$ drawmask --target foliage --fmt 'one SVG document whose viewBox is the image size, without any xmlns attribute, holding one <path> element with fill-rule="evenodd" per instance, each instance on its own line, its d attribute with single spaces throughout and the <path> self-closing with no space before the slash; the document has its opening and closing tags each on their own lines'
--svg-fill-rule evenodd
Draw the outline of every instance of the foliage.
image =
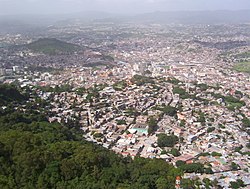
<svg viewBox="0 0 250 189">
<path fill-rule="evenodd" d="M 237 179 L 236 182 L 230 182 L 230 188 L 237 189 L 245 186 L 244 182 L 240 179 Z"/>
<path fill-rule="evenodd" d="M 210 127 L 208 128 L 207 129 L 208 134 L 209 133 L 214 131 L 215 129 L 215 127 Z"/>
<path fill-rule="evenodd" d="M 157 143 L 159 147 L 173 147 L 178 141 L 178 137 L 174 135 L 159 134 L 158 136 Z"/>
<path fill-rule="evenodd" d="M 28 97 L 27 96 L 20 93 L 16 87 L 12 85 L 7 85 L 4 84 L 0 85 L 0 105 L 6 105 L 11 102 L 19 101 L 23 101 L 28 99 Z"/>
<path fill-rule="evenodd" d="M 133 84 L 134 83 L 139 86 L 143 85 L 147 83 L 155 84 L 153 83 L 155 83 L 153 79 L 154 78 L 139 75 L 135 75 L 131 80 Z"/>
<path fill-rule="evenodd" d="M 205 91 L 210 88 L 209 87 L 207 84 L 203 83 L 201 84 L 197 84 L 197 88 L 198 87 L 203 91 Z"/>
<path fill-rule="evenodd" d="M 174 156 L 177 157 L 181 155 L 181 154 L 178 149 L 174 148 L 172 148 L 169 153 L 170 153 Z"/>
<path fill-rule="evenodd" d="M 125 89 L 127 86 L 127 85 L 126 81 L 122 80 L 124 81 L 119 81 L 114 84 L 113 83 L 113 88 L 118 91 Z"/>
<path fill-rule="evenodd" d="M 117 121 L 117 125 L 126 125 L 126 121 L 124 120 L 117 120 L 116 123 Z"/>
<path fill-rule="evenodd" d="M 199 117 L 198 117 L 197 121 L 203 123 L 207 122 L 206 121 L 206 118 L 204 113 L 200 111 L 198 112 L 197 112 Z"/>
<path fill-rule="evenodd" d="M 233 68 L 235 70 L 239 72 L 245 72 L 250 73 L 250 62 L 239 62 L 241 63 L 236 63 Z"/>
<path fill-rule="evenodd" d="M 133 161 L 130 157 L 124 158 L 100 146 L 87 142 L 82 139 L 82 131 L 77 127 L 73 129 L 58 123 L 49 123 L 44 115 L 42 115 L 36 111 L 27 109 L 24 113 L 21 109 L 17 111 L 11 109 L 0 115 L 0 188 L 69 188 L 77 188 L 96 189 L 107 188 L 111 189 L 122 188 L 126 188 L 131 189 L 136 188 L 149 189 L 165 188 L 174 189 L 176 176 L 182 176 L 183 172 L 162 160 L 156 159 L 147 159 L 136 157 Z"/>
<path fill-rule="evenodd" d="M 53 55 L 63 53 L 71 53 L 79 49 L 79 46 L 65 42 L 52 38 L 42 38 L 27 45 L 28 48 L 34 51 L 39 52 L 46 54 Z"/>
<path fill-rule="evenodd" d="M 148 133 L 150 134 L 154 133 L 157 129 L 157 120 L 153 117 L 149 117 L 147 122 L 148 124 Z"/>
<path fill-rule="evenodd" d="M 185 164 L 181 166 L 180 165 L 180 170 L 181 168 L 184 172 L 191 173 L 204 173 L 205 169 L 203 164 L 199 163 L 194 163 L 190 164 Z"/>
<path fill-rule="evenodd" d="M 205 153 L 201 153 L 197 156 L 199 157 L 202 156 L 207 157 L 205 156 L 210 156 L 210 153 L 208 152 L 203 152 Z"/>
<path fill-rule="evenodd" d="M 134 108 L 129 108 L 125 110 L 125 113 L 129 116 L 138 116 L 140 113 Z"/>
<path fill-rule="evenodd" d="M 171 116 L 176 116 L 177 112 L 177 109 L 175 107 L 169 106 L 158 106 L 154 108 L 161 111 L 165 114 Z"/>
<path fill-rule="evenodd" d="M 245 128 L 249 128 L 250 126 L 250 120 L 249 119 L 245 117 L 242 121 L 243 127 Z"/>
<path fill-rule="evenodd" d="M 167 82 L 170 83 L 175 84 L 176 85 L 180 83 L 181 81 L 175 78 L 168 78 Z"/>
<path fill-rule="evenodd" d="M 191 98 L 193 97 L 183 89 L 179 87 L 174 87 L 173 90 L 174 95 L 175 94 L 179 94 L 180 98 L 184 99 Z"/>
<path fill-rule="evenodd" d="M 230 166 L 233 171 L 235 171 L 239 169 L 239 165 L 238 165 L 234 162 L 232 162 Z"/>
<path fill-rule="evenodd" d="M 180 167 L 186 164 L 186 162 L 181 160 L 177 160 L 176 162 L 176 166 L 179 167 Z"/>
</svg>

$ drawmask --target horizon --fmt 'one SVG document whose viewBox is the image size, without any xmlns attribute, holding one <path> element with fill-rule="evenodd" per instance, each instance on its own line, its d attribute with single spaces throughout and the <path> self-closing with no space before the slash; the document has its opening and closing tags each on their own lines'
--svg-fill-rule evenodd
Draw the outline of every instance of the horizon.
<svg viewBox="0 0 250 189">
<path fill-rule="evenodd" d="M 250 2 L 247 0 L 238 0 L 236 3 L 232 0 L 209 0 L 211 1 L 203 0 L 119 0 L 119 2 L 115 0 L 55 0 L 52 2 L 45 0 L 0 0 L 0 15 L 50 15 L 73 14 L 85 12 L 103 12 L 113 14 L 131 15 L 147 13 L 152 12 L 168 12 L 191 11 L 221 11 L 219 10 L 237 11 L 246 10 L 246 7 L 250 7 Z"/>
<path fill-rule="evenodd" d="M 163 11 L 157 10 L 153 11 L 149 11 L 138 13 L 119 13 L 106 11 L 90 10 L 74 12 L 64 13 L 37 13 L 26 13 L 8 14 L 1 14 L 0 12 L 0 16 L 31 16 L 29 15 L 36 16 L 48 16 L 67 15 L 77 15 L 89 13 L 94 13 L 98 14 L 99 13 L 112 15 L 118 16 L 116 15 L 123 16 L 133 16 L 146 14 L 159 13 L 172 13 L 187 12 L 191 12 L 189 13 L 196 12 L 200 13 L 205 12 L 234 12 L 249 11 L 250 13 L 250 8 L 248 9 L 242 9 L 234 10 L 226 9 L 208 10 L 169 10 Z"/>
</svg>

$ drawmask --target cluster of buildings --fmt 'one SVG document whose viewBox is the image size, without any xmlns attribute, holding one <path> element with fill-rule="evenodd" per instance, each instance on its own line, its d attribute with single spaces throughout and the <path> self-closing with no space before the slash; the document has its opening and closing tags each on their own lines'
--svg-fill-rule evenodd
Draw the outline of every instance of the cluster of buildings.
<svg viewBox="0 0 250 189">
<path fill-rule="evenodd" d="M 13 77 L 3 78 L 4 82 L 19 82 L 21 86 L 35 86 L 40 96 L 45 99 L 50 101 L 50 112 L 49 121 L 65 122 L 76 121 L 85 133 L 83 137 L 87 140 L 97 143 L 124 156 L 152 158 L 160 158 L 174 164 L 178 161 L 189 163 L 199 162 L 211 168 L 213 174 L 198 175 L 199 178 L 207 178 L 218 181 L 219 185 L 227 189 L 231 182 L 241 178 L 247 186 L 249 183 L 250 169 L 249 158 L 250 126 L 242 122 L 250 119 L 250 82 L 249 75 L 232 70 L 234 62 L 233 56 L 226 60 L 221 55 L 225 50 L 223 44 L 232 55 L 249 50 L 249 47 L 238 46 L 230 41 L 249 41 L 249 34 L 243 30 L 240 37 L 236 35 L 241 27 L 222 26 L 218 29 L 214 26 L 180 26 L 176 27 L 144 26 L 136 26 L 123 25 L 119 27 L 99 25 L 101 26 L 81 27 L 76 30 L 72 27 L 66 28 L 54 27 L 48 28 L 48 33 L 55 35 L 60 32 L 70 32 L 74 37 L 69 41 L 81 45 L 85 44 L 93 49 L 72 55 L 45 56 L 38 54 L 16 52 L 0 49 L 4 52 L 0 58 L 0 76 L 6 76 L 11 68 Z M 158 142 L 159 134 L 174 135 L 178 137 L 177 143 L 172 147 L 159 147 Z M 38 66 L 54 68 L 56 72 L 34 70 L 30 71 L 24 70 L 33 62 Z M 67 83 L 72 89 L 61 92 L 45 91 L 43 87 L 60 87 Z M 152 118 L 157 122 L 153 132 L 149 132 L 149 122 Z M 113 56 L 114 61 L 103 62 L 103 53 Z M 198 174 L 184 174 L 189 178 L 195 178 Z M 171 153 L 172 148 L 178 151 L 178 156 Z M 8 60 L 12 62 L 10 69 L 6 67 Z M 226 101 L 224 97 L 229 97 L 235 101 Z M 169 114 L 168 109 L 174 109 L 174 113 Z M 237 165 L 236 170 L 230 165 Z M 93 27 L 97 28 L 93 34 Z M 15 54 L 10 57 L 8 53 Z M 17 62 L 22 62 L 21 67 Z M 215 32 L 209 32 L 215 28 Z M 64 68 L 58 70 L 58 66 Z M 226 34 L 222 35 L 225 30 Z"/>
</svg>

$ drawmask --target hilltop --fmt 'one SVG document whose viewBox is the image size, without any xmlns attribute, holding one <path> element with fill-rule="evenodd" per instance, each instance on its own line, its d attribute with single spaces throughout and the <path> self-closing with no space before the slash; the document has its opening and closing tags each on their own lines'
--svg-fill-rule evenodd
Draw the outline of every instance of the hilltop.
<svg viewBox="0 0 250 189">
<path fill-rule="evenodd" d="M 26 45 L 27 48 L 36 52 L 40 52 L 46 54 L 52 55 L 57 54 L 62 54 L 66 53 L 66 54 L 75 52 L 76 51 L 80 48 L 80 46 L 62 41 L 59 40 L 54 38 L 42 38 L 38 40 L 33 42 Z"/>
</svg>

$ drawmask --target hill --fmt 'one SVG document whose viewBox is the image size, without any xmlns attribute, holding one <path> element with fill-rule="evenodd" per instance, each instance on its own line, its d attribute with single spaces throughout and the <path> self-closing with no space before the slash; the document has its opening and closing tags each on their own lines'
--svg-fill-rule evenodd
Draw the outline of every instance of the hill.
<svg viewBox="0 0 250 189">
<path fill-rule="evenodd" d="M 183 172 L 162 160 L 156 159 L 147 159 L 136 157 L 134 161 L 130 158 L 124 158 L 102 147 L 83 140 L 81 135 L 83 134 L 79 128 L 56 123 L 49 123 L 43 114 L 41 107 L 46 108 L 41 104 L 38 105 L 37 97 L 35 101 L 30 101 L 28 106 L 24 104 L 18 107 L 19 100 L 17 100 L 14 107 L 9 107 L 8 110 L 0 114 L 0 188 L 60 188 L 64 189 L 68 188 L 105 189 L 105 188 L 114 189 L 118 188 L 125 189 L 143 188 L 148 189 L 175 188 L 175 179 L 177 175 L 182 175 Z M 41 111 L 37 111 L 35 107 L 39 107 Z"/>
<path fill-rule="evenodd" d="M 12 102 L 19 101 L 27 100 L 27 97 L 19 92 L 14 86 L 8 85 L 0 85 L 0 105 L 7 105 Z"/>
<path fill-rule="evenodd" d="M 52 55 L 57 54 L 67 54 L 72 53 L 80 49 L 80 46 L 69 43 L 53 38 L 43 38 L 26 45 L 27 48 L 36 52 L 40 52 L 46 54 Z"/>
<path fill-rule="evenodd" d="M 140 14 L 129 19 L 130 21 L 139 22 L 143 22 L 162 23 L 167 24 L 171 23 L 182 24 L 222 24 L 226 23 L 230 24 L 249 23 L 250 17 L 250 10 L 231 11 L 223 10 L 220 10 L 216 11 L 184 11 L 162 12 L 154 12 L 150 13 Z"/>
</svg>

